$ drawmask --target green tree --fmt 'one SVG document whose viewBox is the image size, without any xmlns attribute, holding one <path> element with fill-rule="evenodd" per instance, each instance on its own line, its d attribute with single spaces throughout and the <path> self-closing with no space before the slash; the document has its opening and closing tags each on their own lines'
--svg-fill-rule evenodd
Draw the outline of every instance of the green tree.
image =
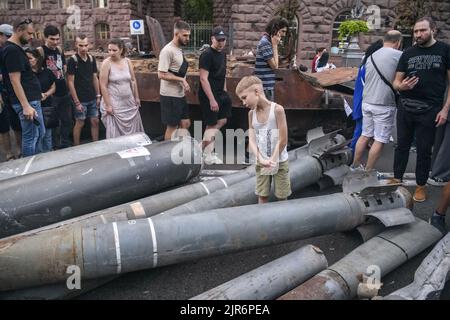
<svg viewBox="0 0 450 320">
<path fill-rule="evenodd" d="M 195 23 L 203 21 L 211 22 L 213 19 L 213 0 L 185 0 L 183 6 L 183 19 Z"/>
<path fill-rule="evenodd" d="M 437 4 L 429 0 L 400 0 L 398 4 L 395 9 L 397 16 L 397 21 L 396 26 L 399 30 L 411 32 L 414 25 L 417 20 L 425 16 L 431 16 L 432 12 L 436 12 L 437 8 Z"/>
</svg>

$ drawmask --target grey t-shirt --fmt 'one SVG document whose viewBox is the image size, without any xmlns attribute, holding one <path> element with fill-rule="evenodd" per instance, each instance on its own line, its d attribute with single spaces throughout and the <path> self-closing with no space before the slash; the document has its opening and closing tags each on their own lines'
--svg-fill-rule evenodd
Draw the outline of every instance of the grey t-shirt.
<svg viewBox="0 0 450 320">
<path fill-rule="evenodd" d="M 364 91 L 363 94 L 363 103 L 368 103 L 373 105 L 390 106 L 396 106 L 394 94 L 388 85 L 380 77 L 372 63 L 369 56 L 365 66 L 366 70 Z M 402 53 L 401 51 L 395 49 L 383 47 L 377 51 L 372 55 L 377 67 L 387 80 L 392 83 L 395 77 L 397 66 Z"/>
</svg>

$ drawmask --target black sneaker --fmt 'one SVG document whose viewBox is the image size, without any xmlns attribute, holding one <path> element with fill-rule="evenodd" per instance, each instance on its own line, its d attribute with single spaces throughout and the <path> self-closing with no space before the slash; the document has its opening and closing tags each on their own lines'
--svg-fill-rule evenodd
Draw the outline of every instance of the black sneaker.
<svg viewBox="0 0 450 320">
<path fill-rule="evenodd" d="M 441 232 L 443 235 L 446 234 L 445 216 L 437 215 L 432 214 L 434 215 L 430 218 L 429 223 Z"/>
</svg>

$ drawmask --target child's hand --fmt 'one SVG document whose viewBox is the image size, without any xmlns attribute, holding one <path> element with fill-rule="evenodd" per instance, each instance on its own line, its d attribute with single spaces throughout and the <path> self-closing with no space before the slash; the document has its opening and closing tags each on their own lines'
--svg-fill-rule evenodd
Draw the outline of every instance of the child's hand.
<svg viewBox="0 0 450 320">
<path fill-rule="evenodd" d="M 268 159 L 260 159 L 259 161 L 260 165 L 266 168 L 272 168 L 276 166 L 276 162 L 272 161 L 274 160 Z"/>
</svg>

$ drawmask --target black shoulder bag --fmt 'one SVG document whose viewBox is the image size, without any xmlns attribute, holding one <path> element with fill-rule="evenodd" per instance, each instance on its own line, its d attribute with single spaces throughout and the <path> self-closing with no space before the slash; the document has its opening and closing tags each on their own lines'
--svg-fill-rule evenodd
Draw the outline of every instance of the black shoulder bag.
<svg viewBox="0 0 450 320">
<path fill-rule="evenodd" d="M 378 74 L 385 84 L 390 87 L 390 88 L 394 94 L 396 103 L 396 106 L 399 107 L 401 103 L 401 101 L 399 93 L 395 90 L 392 84 L 386 79 L 377 66 L 374 60 L 372 54 L 370 57 L 373 65 Z"/>
<path fill-rule="evenodd" d="M 397 108 L 402 107 L 405 111 L 416 114 L 420 114 L 425 113 L 431 110 L 433 106 L 427 103 L 420 100 L 409 98 L 401 98 L 397 91 L 395 90 L 393 86 L 382 74 L 374 61 L 371 55 L 371 60 L 377 72 L 381 78 L 391 89 L 394 93 L 396 101 Z"/>
</svg>

